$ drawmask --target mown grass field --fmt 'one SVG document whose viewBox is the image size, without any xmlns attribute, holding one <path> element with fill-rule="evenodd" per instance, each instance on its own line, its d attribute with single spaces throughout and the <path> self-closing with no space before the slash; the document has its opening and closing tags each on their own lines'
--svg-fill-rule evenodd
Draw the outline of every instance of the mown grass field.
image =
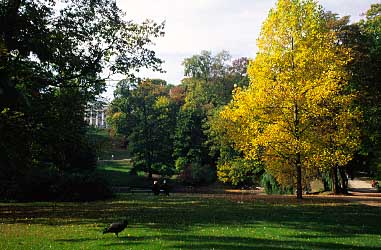
<svg viewBox="0 0 381 250">
<path fill-rule="evenodd" d="M 293 197 L 184 194 L 174 194 L 169 197 L 160 196 L 156 197 L 150 194 L 123 194 L 112 200 L 99 202 L 79 203 L 0 203 L 1 218 L 0 225 L 0 250 L 85 249 L 185 249 L 211 249 L 228 250 L 243 249 L 247 250 L 262 249 L 325 249 L 381 249 L 381 206 L 369 206 L 347 200 L 309 197 L 299 204 Z M 126 230 L 121 233 L 119 238 L 112 234 L 101 234 L 102 230 L 108 223 L 127 218 L 130 224 Z"/>
</svg>

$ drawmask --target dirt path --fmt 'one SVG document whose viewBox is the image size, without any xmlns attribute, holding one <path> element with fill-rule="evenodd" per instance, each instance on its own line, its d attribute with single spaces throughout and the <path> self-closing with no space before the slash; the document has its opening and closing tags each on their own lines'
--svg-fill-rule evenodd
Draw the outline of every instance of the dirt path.
<svg viewBox="0 0 381 250">
<path fill-rule="evenodd" d="M 330 194 L 310 195 L 304 195 L 303 201 L 299 201 L 295 199 L 295 195 L 266 195 L 263 190 L 224 190 L 220 193 L 207 192 L 207 190 L 198 190 L 194 195 L 205 197 L 219 197 L 233 200 L 238 202 L 261 201 L 266 203 L 283 204 L 301 204 L 299 203 L 308 204 L 330 204 L 355 203 L 364 204 L 364 205 L 381 207 L 381 193 L 378 193 L 375 188 L 371 188 L 371 180 L 363 178 L 357 178 L 353 180 L 349 180 L 350 191 L 349 195 L 334 195 Z"/>
<path fill-rule="evenodd" d="M 366 178 L 356 178 L 352 180 L 349 180 L 348 183 L 349 189 L 351 192 L 358 193 L 377 193 L 377 192 L 376 188 L 372 187 L 371 184 L 371 180 L 370 180 Z"/>
</svg>

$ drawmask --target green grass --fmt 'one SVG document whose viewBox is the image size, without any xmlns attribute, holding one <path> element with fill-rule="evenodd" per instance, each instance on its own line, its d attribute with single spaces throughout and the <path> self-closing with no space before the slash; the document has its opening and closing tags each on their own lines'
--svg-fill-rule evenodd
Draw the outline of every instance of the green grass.
<svg viewBox="0 0 381 250">
<path fill-rule="evenodd" d="M 131 157 L 126 149 L 118 148 L 118 146 L 113 146 L 111 147 L 106 147 L 101 150 L 98 154 L 99 159 L 102 160 L 119 160 L 128 159 Z"/>
<path fill-rule="evenodd" d="M 175 194 L 169 197 L 156 197 L 149 194 L 127 194 L 110 201 L 83 203 L 0 203 L 0 249 L 4 250 L 53 249 L 57 250 L 70 249 L 185 249 L 209 249 L 228 250 L 243 249 L 247 250 L 262 249 L 278 250 L 285 249 L 381 249 L 381 208 L 340 201 L 335 202 L 309 198 L 302 203 L 296 203 L 293 197 L 278 199 L 246 199 L 242 204 L 240 195 L 225 196 L 207 195 L 187 195 Z M 112 234 L 101 235 L 102 228 L 109 223 L 126 217 L 131 224 L 121 233 L 119 238 Z"/>
<path fill-rule="evenodd" d="M 130 172 L 132 168 L 132 163 L 128 160 L 116 160 L 112 161 L 99 161 L 97 167 L 97 173 L 106 179 L 109 184 L 113 186 L 146 186 L 150 187 L 152 184 L 148 178 L 144 177 L 144 173 L 139 173 L 136 175 L 131 175 Z"/>
<path fill-rule="evenodd" d="M 132 167 L 132 164 L 130 160 L 118 160 L 116 161 L 99 161 L 98 164 L 98 169 L 100 169 L 110 171 L 114 171 L 122 174 L 123 173 L 127 173 L 127 174 L 131 171 Z"/>
<path fill-rule="evenodd" d="M 121 148 L 121 145 L 123 140 L 122 136 L 118 135 L 111 138 L 107 129 L 103 129 L 89 128 L 88 133 L 90 140 L 95 147 L 96 152 L 97 156 L 100 160 L 121 160 L 130 158 L 129 152 L 125 149 Z"/>
</svg>

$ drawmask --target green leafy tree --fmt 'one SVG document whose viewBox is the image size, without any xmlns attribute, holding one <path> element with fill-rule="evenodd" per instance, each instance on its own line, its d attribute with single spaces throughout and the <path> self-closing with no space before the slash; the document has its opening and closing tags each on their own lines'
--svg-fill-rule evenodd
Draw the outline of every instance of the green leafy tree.
<svg viewBox="0 0 381 250">
<path fill-rule="evenodd" d="M 219 152 L 215 145 L 219 145 L 215 139 L 210 139 L 210 122 L 208 121 L 213 115 L 215 109 L 231 101 L 234 84 L 245 87 L 248 83 L 248 78 L 246 72 L 248 62 L 247 58 L 239 58 L 230 63 L 231 57 L 227 51 L 222 51 L 214 55 L 208 51 L 203 51 L 199 54 L 185 59 L 183 63 L 185 77 L 181 85 L 185 90 L 185 99 L 177 120 L 174 155 L 177 163 L 178 170 L 183 173 L 183 178 L 196 182 L 196 175 L 213 176 L 215 173 L 215 167 Z M 209 181 L 214 178 L 208 178 Z"/>
<path fill-rule="evenodd" d="M 335 31 L 337 35 L 337 43 L 351 48 L 353 59 L 347 67 L 351 71 L 352 77 L 350 81 L 350 87 L 359 93 L 358 105 L 361 109 L 363 113 L 364 121 L 361 127 L 362 135 L 362 140 L 361 149 L 351 163 L 353 170 L 370 172 L 372 174 L 381 173 L 377 168 L 380 157 L 379 153 L 380 143 L 379 132 L 380 103 L 379 99 L 380 89 L 380 68 L 379 64 L 380 46 L 380 32 L 381 28 L 380 9 L 380 4 L 373 4 L 368 11 L 364 14 L 364 18 L 358 22 L 350 24 L 348 16 L 339 18 L 338 15 L 328 12 L 325 15 L 329 28 Z M 340 171 L 343 177 L 343 171 Z"/>
<path fill-rule="evenodd" d="M 187 101 L 190 102 L 202 103 L 204 105 L 211 105 L 211 107 L 216 107 L 227 103 L 231 98 L 231 92 L 235 83 L 236 85 L 241 79 L 237 78 L 240 70 L 237 63 L 232 66 L 229 63 L 231 56 L 227 51 L 222 51 L 213 56 L 210 51 L 202 51 L 199 55 L 195 55 L 189 58 L 184 59 L 183 63 L 184 67 L 184 74 L 187 78 L 183 79 L 183 84 L 187 89 Z M 237 80 L 236 84 L 234 80 Z"/>
<path fill-rule="evenodd" d="M 237 86 L 240 87 L 247 87 L 249 84 L 249 79 L 247 75 L 247 68 L 249 63 L 249 59 L 245 57 L 241 57 L 232 61 L 232 63 L 228 70 L 228 82 L 233 83 Z M 234 85 L 229 88 L 231 94 L 232 89 L 230 88 L 234 86 Z M 230 98 L 229 101 L 231 99 L 231 95 L 230 94 Z"/>
<path fill-rule="evenodd" d="M 153 38 L 163 35 L 163 24 L 157 24 L 149 21 L 139 24 L 125 20 L 125 15 L 117 6 L 115 1 L 96 0 L 92 1 L 79 0 L 67 1 L 59 7 L 54 5 L 56 1 L 7 0 L 0 3 L 0 63 L 0 110 L 3 115 L 0 124 L 0 143 L 1 178 L 11 179 L 15 176 L 8 176 L 9 168 L 26 169 L 36 167 L 49 167 L 62 171 L 78 169 L 94 164 L 91 148 L 85 135 L 86 126 L 83 121 L 84 111 L 88 102 L 94 100 L 96 96 L 104 90 L 106 82 L 101 72 L 121 73 L 133 78 L 133 71 L 140 67 L 149 67 L 159 70 L 160 61 L 148 46 Z M 15 152 L 24 152 L 20 161 L 14 161 Z M 18 140 L 7 140 L 7 138 L 18 138 Z M 13 128 L 8 127 L 13 122 Z M 82 158 L 86 155 L 87 161 Z"/>
<path fill-rule="evenodd" d="M 361 93 L 360 102 L 364 114 L 363 135 L 363 153 L 364 157 L 358 161 L 362 166 L 364 162 L 369 167 L 373 175 L 381 176 L 380 154 L 381 146 L 381 125 L 381 102 L 379 97 L 381 93 L 381 22 L 381 4 L 373 4 L 365 14 L 363 20 L 351 26 L 358 29 L 358 35 L 354 37 L 352 36 L 348 42 L 357 54 L 352 65 L 353 79 L 353 83 L 356 89 Z"/>
<path fill-rule="evenodd" d="M 219 94 L 220 89 L 225 90 L 221 85 L 221 81 L 227 73 L 227 61 L 231 57 L 225 50 L 214 56 L 208 51 L 203 51 L 199 54 L 183 60 L 185 78 L 183 79 L 182 84 L 185 90 L 185 96 L 184 103 L 178 114 L 174 140 L 174 150 L 173 155 L 175 159 L 177 168 L 183 181 L 195 184 L 203 182 L 209 182 L 214 178 L 205 178 L 203 177 L 214 175 L 214 169 L 213 162 L 210 158 L 208 152 L 208 147 L 205 143 L 207 138 L 203 127 L 206 121 L 208 113 L 221 102 L 222 95 Z"/>
<path fill-rule="evenodd" d="M 124 81 L 120 82 L 115 94 L 115 98 L 111 105 L 111 117 L 109 120 L 118 132 L 126 136 L 128 141 L 128 149 L 133 157 L 135 167 L 143 170 L 148 173 L 150 179 L 155 171 L 160 174 L 168 175 L 173 173 L 173 160 L 172 156 L 173 146 L 173 132 L 175 123 L 176 111 L 176 106 L 169 97 L 169 92 L 164 81 L 156 79 L 154 80 L 147 79 L 138 83 L 136 87 L 128 84 Z"/>
<path fill-rule="evenodd" d="M 182 107 L 178 113 L 176 126 L 174 136 L 174 149 L 173 154 L 176 164 L 176 170 L 180 173 L 180 177 L 184 182 L 192 184 L 208 183 L 214 180 L 215 172 L 214 167 L 208 153 L 209 149 L 205 143 L 207 139 L 202 125 L 205 118 L 205 115 L 202 109 L 195 107 Z"/>
</svg>

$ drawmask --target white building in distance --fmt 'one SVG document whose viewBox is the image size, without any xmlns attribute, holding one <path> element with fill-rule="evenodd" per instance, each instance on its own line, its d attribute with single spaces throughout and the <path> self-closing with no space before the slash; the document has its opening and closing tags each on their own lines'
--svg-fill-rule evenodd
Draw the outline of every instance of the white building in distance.
<svg viewBox="0 0 381 250">
<path fill-rule="evenodd" d="M 107 116 L 107 111 L 108 107 L 107 103 L 99 103 L 101 102 L 93 104 L 94 103 L 89 104 L 87 109 L 85 111 L 85 116 L 84 118 L 87 123 L 91 126 L 98 128 L 107 128 L 107 124 L 106 120 Z"/>
</svg>

